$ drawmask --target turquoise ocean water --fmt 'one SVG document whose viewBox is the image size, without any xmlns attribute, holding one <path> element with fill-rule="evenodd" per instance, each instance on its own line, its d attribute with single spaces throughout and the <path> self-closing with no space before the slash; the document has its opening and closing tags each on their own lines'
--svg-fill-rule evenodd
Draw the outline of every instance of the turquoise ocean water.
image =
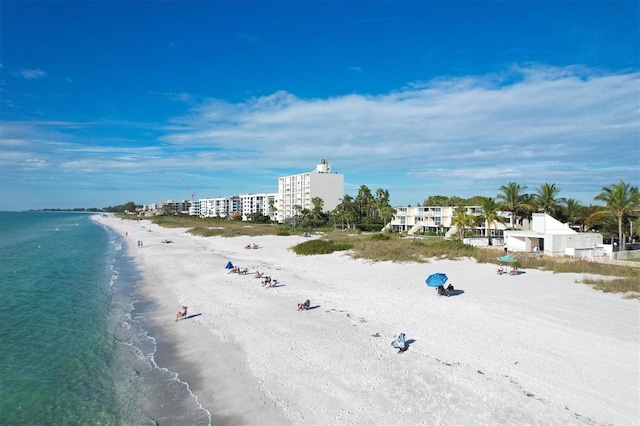
<svg viewBox="0 0 640 426">
<path fill-rule="evenodd" d="M 0 212 L 0 304 L 4 317 L 0 326 L 0 425 L 211 425 L 211 416 L 175 373 L 155 365 L 155 338 L 147 333 L 145 322 L 154 306 L 138 297 L 137 284 L 141 278 L 131 258 L 127 256 L 123 239 L 85 213 L 21 212 Z"/>
</svg>

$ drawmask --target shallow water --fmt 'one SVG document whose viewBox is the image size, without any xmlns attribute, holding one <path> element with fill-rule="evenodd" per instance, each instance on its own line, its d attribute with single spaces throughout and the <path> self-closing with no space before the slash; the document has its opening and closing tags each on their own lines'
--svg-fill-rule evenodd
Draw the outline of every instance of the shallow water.
<svg viewBox="0 0 640 426">
<path fill-rule="evenodd" d="M 0 331 L 0 424 L 19 425 L 63 424 L 70 425 L 175 424 L 206 425 L 211 423 L 210 413 L 202 408 L 185 383 L 181 382 L 175 373 L 160 368 L 154 363 L 155 339 L 145 331 L 145 323 L 153 306 L 139 298 L 136 285 L 141 278 L 134 264 L 127 254 L 121 237 L 92 220 L 88 214 L 36 212 L 0 212 L 0 304 L 8 314 Z"/>
</svg>

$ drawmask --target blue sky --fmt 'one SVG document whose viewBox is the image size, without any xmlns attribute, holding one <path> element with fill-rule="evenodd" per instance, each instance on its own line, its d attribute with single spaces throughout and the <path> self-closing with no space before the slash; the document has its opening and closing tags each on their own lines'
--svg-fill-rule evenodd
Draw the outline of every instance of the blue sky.
<svg viewBox="0 0 640 426">
<path fill-rule="evenodd" d="M 201 198 L 277 191 L 277 177 L 311 171 L 323 157 L 345 178 L 345 192 L 355 197 L 361 185 L 389 190 L 392 205 L 414 205 L 431 195 L 497 196 L 500 186 L 514 181 L 533 192 L 544 183 L 557 184 L 563 196 L 591 205 L 601 188 L 622 180 L 640 186 L 640 9 L 638 1 L 447 1 L 256 1 L 4 1 L 0 5 L 0 210 L 52 208 L 103 207 L 132 201 L 143 204 L 191 197 L 182 180 Z"/>
</svg>

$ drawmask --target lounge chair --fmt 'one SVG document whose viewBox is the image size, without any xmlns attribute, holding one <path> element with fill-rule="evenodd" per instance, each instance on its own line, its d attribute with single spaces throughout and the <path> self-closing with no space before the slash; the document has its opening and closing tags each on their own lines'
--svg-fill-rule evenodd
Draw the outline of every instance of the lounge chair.
<svg viewBox="0 0 640 426">
<path fill-rule="evenodd" d="M 400 333 L 397 337 L 391 344 L 393 347 L 399 349 L 399 352 L 403 352 L 407 350 L 406 342 L 406 338 L 405 333 Z"/>
</svg>

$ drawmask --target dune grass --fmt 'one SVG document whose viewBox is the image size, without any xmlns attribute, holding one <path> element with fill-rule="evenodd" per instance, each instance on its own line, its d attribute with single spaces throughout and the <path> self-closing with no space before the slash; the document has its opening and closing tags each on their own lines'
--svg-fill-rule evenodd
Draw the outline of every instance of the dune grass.
<svg viewBox="0 0 640 426">
<path fill-rule="evenodd" d="M 498 264 L 497 258 L 504 253 L 500 250 L 489 248 L 477 248 L 464 244 L 459 240 L 448 240 L 441 237 L 406 237 L 396 234 L 372 233 L 363 233 L 356 231 L 343 231 L 323 230 L 320 238 L 304 242 L 292 248 L 295 253 L 303 255 L 326 254 L 335 251 L 346 251 L 350 256 L 375 261 L 412 262 L 427 262 L 437 259 L 453 259 L 474 258 L 477 262 Z M 521 269 L 538 269 L 561 273 L 578 273 L 592 275 L 582 282 L 604 292 L 627 293 L 626 297 L 636 298 L 640 299 L 640 269 L 631 265 L 639 260 L 634 258 L 628 266 L 612 265 L 577 259 L 540 257 L 535 259 L 531 254 L 521 255 L 515 254 L 518 260 L 515 265 Z M 206 237 L 210 236 L 233 237 L 241 236 L 280 235 L 285 236 L 304 232 L 300 230 L 292 230 L 282 225 L 264 224 L 256 224 L 217 218 L 198 218 L 182 216 L 156 216 L 150 219 L 161 227 L 178 228 L 187 228 L 190 234 Z M 124 216 L 124 218 L 135 220 L 137 218 Z"/>
</svg>

